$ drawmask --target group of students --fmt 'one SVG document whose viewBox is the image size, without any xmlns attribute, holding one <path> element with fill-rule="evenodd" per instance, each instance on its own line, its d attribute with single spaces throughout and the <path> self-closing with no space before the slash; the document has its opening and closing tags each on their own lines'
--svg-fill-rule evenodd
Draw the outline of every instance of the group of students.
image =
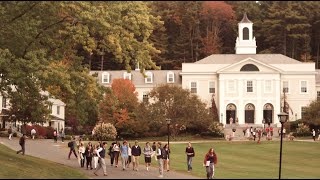
<svg viewBox="0 0 320 180">
<path fill-rule="evenodd" d="M 164 171 L 169 171 L 169 160 L 170 150 L 168 144 L 166 144 L 162 147 L 162 142 L 154 142 L 151 147 L 148 141 L 143 149 L 139 145 L 137 140 L 132 147 L 126 140 L 121 144 L 117 141 L 112 143 L 107 150 L 107 142 L 101 142 L 95 145 L 89 142 L 86 147 L 80 138 L 78 145 L 76 142 L 74 137 L 68 144 L 70 151 L 68 156 L 68 160 L 73 152 L 75 156 L 79 161 L 80 166 L 84 167 L 86 161 L 86 166 L 87 170 L 95 169 L 94 174 L 98 177 L 98 172 L 102 167 L 104 176 L 108 176 L 106 169 L 106 165 L 105 158 L 107 153 L 110 157 L 110 162 L 111 166 L 115 166 L 117 169 L 118 165 L 119 157 L 121 158 L 122 166 L 123 171 L 127 169 L 132 161 L 132 168 L 134 171 L 138 171 L 139 163 L 140 154 L 144 154 L 146 169 L 148 172 L 151 165 L 152 156 L 156 158 L 154 159 L 158 162 L 159 168 L 159 177 L 162 178 Z M 214 176 L 214 166 L 217 162 L 217 156 L 212 148 L 210 148 L 204 159 L 204 165 L 206 168 L 207 178 L 211 180 Z M 195 155 L 195 151 L 189 142 L 185 152 L 187 156 L 187 162 L 188 172 L 192 171 L 192 159 Z M 78 148 L 78 153 L 76 152 L 76 148 Z"/>
</svg>

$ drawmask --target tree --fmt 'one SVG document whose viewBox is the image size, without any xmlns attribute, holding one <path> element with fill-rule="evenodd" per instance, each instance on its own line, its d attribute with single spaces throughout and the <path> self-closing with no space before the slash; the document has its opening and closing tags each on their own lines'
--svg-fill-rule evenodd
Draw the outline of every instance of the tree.
<svg viewBox="0 0 320 180">
<path fill-rule="evenodd" d="M 153 125 L 158 126 L 166 124 L 166 118 L 171 118 L 171 124 L 175 126 L 177 123 L 179 127 L 182 125 L 186 126 L 186 131 L 194 133 L 197 132 L 202 132 L 207 130 L 209 126 L 212 121 L 212 116 L 210 116 L 208 108 L 206 108 L 206 104 L 201 101 L 198 96 L 192 94 L 187 90 L 183 89 L 180 87 L 172 85 L 163 85 L 153 89 L 150 93 L 150 97 L 154 103 L 149 104 L 148 109 L 156 116 L 153 120 Z"/>
<path fill-rule="evenodd" d="M 100 108 L 99 112 L 101 121 L 106 122 L 113 124 L 117 129 L 119 135 L 123 136 L 127 136 L 135 133 L 134 128 L 136 127 L 132 125 L 136 122 L 136 116 L 135 111 L 138 105 L 137 91 L 135 93 L 135 88 L 131 81 L 127 79 L 114 79 L 112 83 L 111 88 L 107 90 L 105 96 L 103 100 L 100 104 Z"/>
<path fill-rule="evenodd" d="M 310 126 L 320 126 L 320 101 L 314 100 L 316 101 L 312 101 L 306 109 L 306 110 L 303 117 L 303 122 L 304 122 Z"/>
</svg>

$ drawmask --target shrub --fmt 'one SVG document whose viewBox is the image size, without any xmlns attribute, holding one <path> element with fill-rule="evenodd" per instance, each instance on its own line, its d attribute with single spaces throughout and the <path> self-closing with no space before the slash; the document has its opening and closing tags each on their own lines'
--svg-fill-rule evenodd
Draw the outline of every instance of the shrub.
<svg viewBox="0 0 320 180">
<path fill-rule="evenodd" d="M 15 131 L 13 134 L 13 137 L 17 137 L 17 133 Z"/>
<path fill-rule="evenodd" d="M 8 137 L 9 135 L 7 131 L 0 131 L 0 137 Z"/>
<path fill-rule="evenodd" d="M 210 133 L 208 133 L 212 136 L 217 137 L 224 137 L 223 129 L 223 125 L 222 124 L 217 122 L 213 122 L 209 127 L 208 129 Z M 207 133 L 206 135 L 208 135 Z"/>
<path fill-rule="evenodd" d="M 309 126 L 304 124 L 305 123 L 299 123 L 295 133 L 292 134 L 295 136 L 310 136 L 311 134 Z"/>
<path fill-rule="evenodd" d="M 114 140 L 117 136 L 117 131 L 116 129 L 112 124 L 108 123 L 104 123 L 100 124 L 101 123 L 97 124 L 94 128 L 95 136 L 100 140 Z"/>
<path fill-rule="evenodd" d="M 51 127 L 45 127 L 46 133 L 46 138 L 49 139 L 53 139 L 53 135 L 54 129 Z"/>
</svg>

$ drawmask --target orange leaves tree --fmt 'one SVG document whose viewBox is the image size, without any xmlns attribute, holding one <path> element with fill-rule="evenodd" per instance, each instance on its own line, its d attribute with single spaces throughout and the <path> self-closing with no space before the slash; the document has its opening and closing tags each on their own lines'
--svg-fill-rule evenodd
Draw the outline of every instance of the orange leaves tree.
<svg viewBox="0 0 320 180">
<path fill-rule="evenodd" d="M 103 99 L 99 107 L 99 113 L 100 121 L 113 124 L 116 128 L 119 136 L 124 137 L 133 135 L 138 132 L 135 129 L 137 123 L 136 118 L 135 111 L 138 105 L 138 100 L 137 96 L 138 96 L 137 92 L 135 91 L 135 87 L 130 80 L 124 79 L 114 79 L 111 85 L 111 88 L 107 88 Z"/>
</svg>

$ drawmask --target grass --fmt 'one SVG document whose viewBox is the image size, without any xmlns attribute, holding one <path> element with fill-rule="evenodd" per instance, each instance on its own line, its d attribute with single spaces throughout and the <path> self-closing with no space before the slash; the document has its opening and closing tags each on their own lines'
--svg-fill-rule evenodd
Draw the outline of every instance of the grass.
<svg viewBox="0 0 320 180">
<path fill-rule="evenodd" d="M 1 144 L 0 145 L 0 160 L 1 164 L 0 167 L 0 178 L 13 179 L 26 179 L 24 178 L 36 179 L 88 179 L 85 175 L 77 170 L 57 163 L 42 159 L 26 155 L 24 156 L 20 154 L 16 154 L 16 152 Z"/>
<path fill-rule="evenodd" d="M 218 163 L 215 169 L 215 178 L 224 178 L 261 179 L 263 178 L 274 179 L 278 178 L 279 166 L 280 145 L 279 141 L 275 141 L 271 142 L 262 142 L 262 144 L 258 144 L 253 142 L 218 142 L 193 144 L 197 156 L 193 160 L 193 170 L 192 174 L 205 179 L 205 168 L 202 166 L 205 153 L 209 150 L 210 147 L 214 147 L 218 157 Z M 301 142 L 297 142 L 283 141 L 282 174 L 281 178 L 320 178 L 320 173 L 319 168 L 320 160 L 319 155 L 320 143 Z M 185 150 L 186 144 L 172 144 L 171 165 L 172 169 L 184 172 L 187 170 Z"/>
</svg>

